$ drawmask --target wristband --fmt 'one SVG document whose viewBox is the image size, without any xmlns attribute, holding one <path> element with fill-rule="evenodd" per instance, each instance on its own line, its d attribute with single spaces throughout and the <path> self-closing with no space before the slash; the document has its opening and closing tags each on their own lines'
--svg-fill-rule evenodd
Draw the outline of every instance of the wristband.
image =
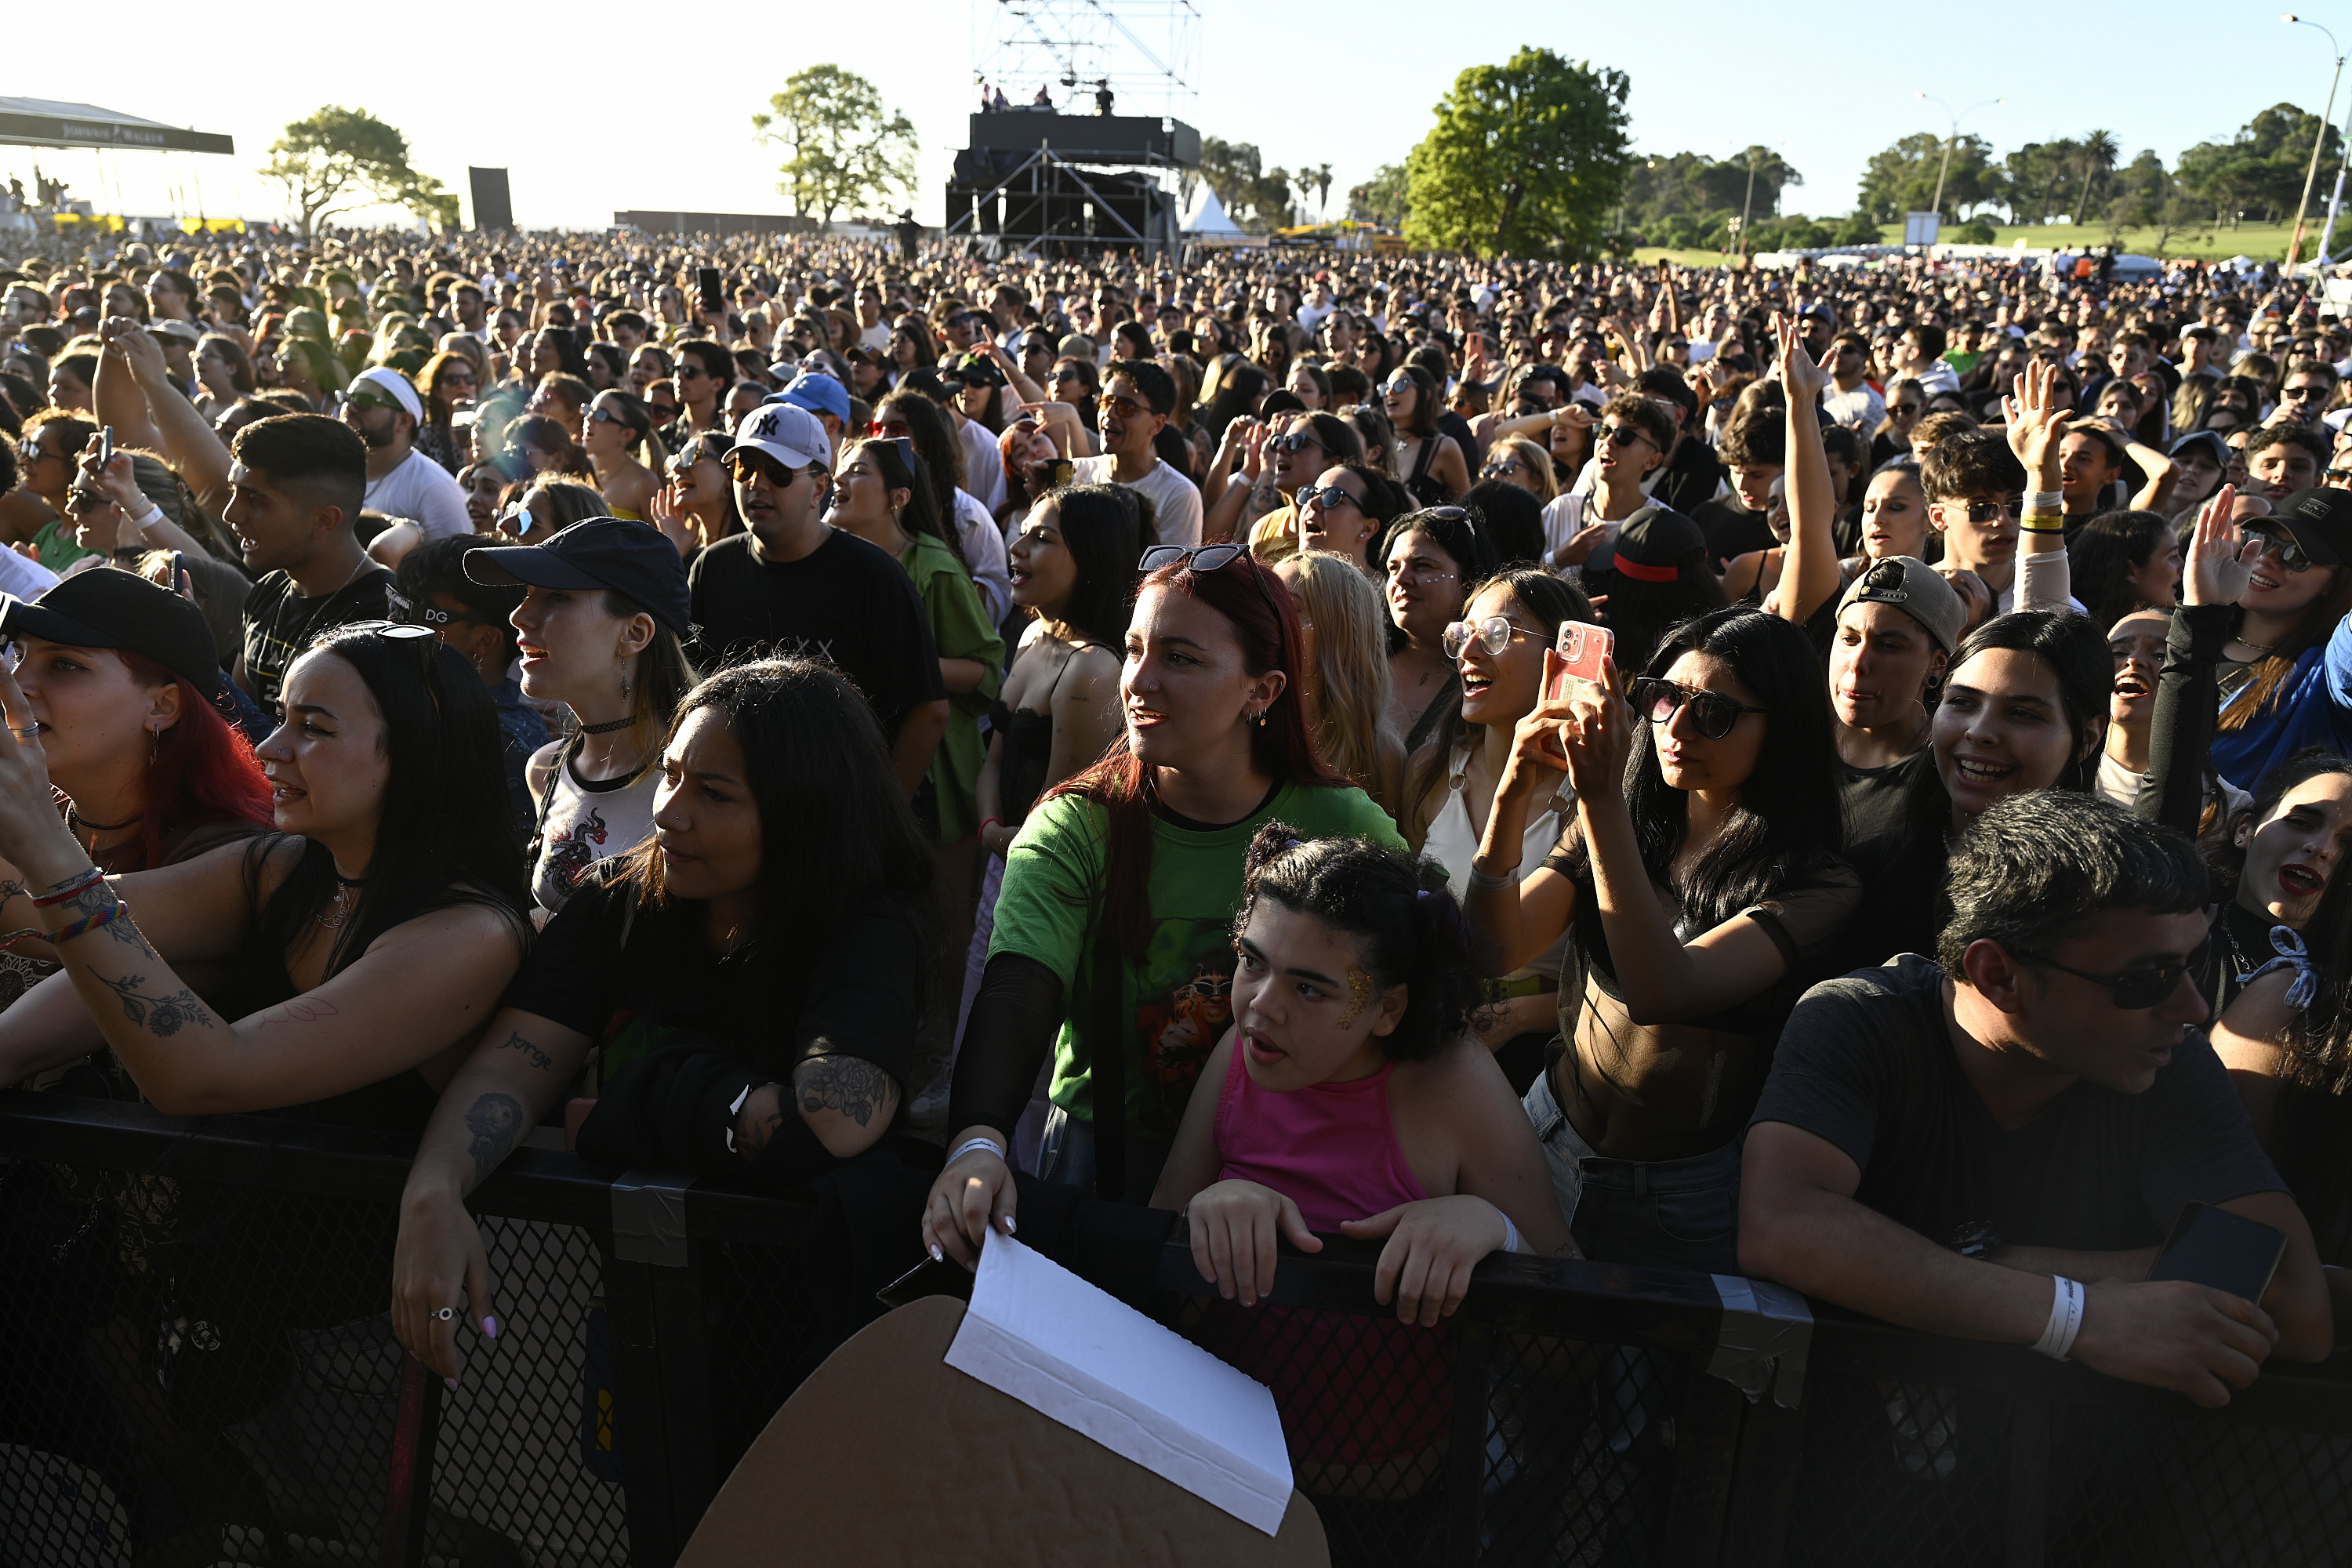
<svg viewBox="0 0 2352 1568">
<path fill-rule="evenodd" d="M 1005 1160 L 1005 1150 L 1003 1144 L 992 1138 L 973 1138 L 958 1146 L 948 1157 L 942 1165 L 950 1165 L 964 1153 L 978 1149 L 986 1149 L 1002 1161 Z"/>
<path fill-rule="evenodd" d="M 1517 1254 L 1522 1250 L 1521 1237 L 1510 1217 L 1497 1207 L 1496 1211 L 1502 1219 L 1506 1232 L 1505 1243 L 1502 1251 Z"/>
<path fill-rule="evenodd" d="M 1474 889 L 1497 890 L 1516 885 L 1520 879 L 1520 869 L 1516 866 L 1505 876 L 1493 876 L 1478 870 L 1475 858 L 1469 868 L 1469 883 Z"/>
<path fill-rule="evenodd" d="M 131 521 L 131 526 L 143 534 L 145 531 L 165 518 L 161 506 L 152 503 L 144 514 Z"/>
<path fill-rule="evenodd" d="M 2041 1337 L 2032 1347 L 2038 1352 L 2056 1360 L 2065 1361 L 2083 1323 L 2085 1293 L 2083 1285 L 2063 1277 L 2053 1277 L 2053 1300 L 2049 1321 Z"/>
<path fill-rule="evenodd" d="M 2057 512 L 2063 510 L 2063 490 L 2041 491 L 2029 489 L 2024 492 L 2022 510 L 2025 513 L 2044 512 Z"/>
<path fill-rule="evenodd" d="M 86 873 L 77 876 L 71 884 L 53 893 L 35 898 L 31 901 L 35 908 L 48 908 L 69 901 L 103 879 L 104 873 L 93 864 Z"/>
<path fill-rule="evenodd" d="M 2063 522 L 2049 526 L 2035 526 L 2029 522 L 2021 521 L 2021 532 L 2039 534 L 2063 534 L 2065 531 Z"/>
<path fill-rule="evenodd" d="M 118 918 L 128 914 L 127 905 L 119 900 L 104 910 L 69 922 L 50 935 L 48 939 L 54 947 L 110 923 Z"/>
</svg>

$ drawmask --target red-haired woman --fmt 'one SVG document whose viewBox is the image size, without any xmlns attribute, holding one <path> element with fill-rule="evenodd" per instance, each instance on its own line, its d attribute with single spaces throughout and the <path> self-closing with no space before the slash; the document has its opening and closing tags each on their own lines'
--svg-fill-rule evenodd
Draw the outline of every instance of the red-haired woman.
<svg viewBox="0 0 2352 1568">
<path fill-rule="evenodd" d="M 271 790 L 249 748 L 213 704 L 220 681 L 212 632 L 197 605 L 129 572 L 102 566 L 68 577 L 31 603 L 11 599 L 0 617 L 0 635 L 21 654 L 16 674 L 32 712 L 66 823 L 99 868 L 110 875 L 150 869 L 190 859 L 221 844 L 270 828 Z M 0 951 L 0 1007 L 56 966 L 47 943 L 36 936 Z M 0 931 L 41 927 L 13 868 L 0 862 Z"/>
<path fill-rule="evenodd" d="M 1231 1023 L 1232 916 L 1240 900 L 1244 855 L 1257 826 L 1277 816 L 1307 838 L 1355 835 L 1393 848 L 1402 844 L 1388 815 L 1318 756 L 1290 674 L 1301 667 L 1300 628 L 1288 588 L 1239 546 L 1155 547 L 1127 630 L 1119 691 L 1126 732 L 1101 763 L 1051 790 L 1030 813 L 1006 859 L 990 955 L 957 1062 L 951 1094 L 950 1158 L 927 1203 L 922 1226 L 926 1247 L 973 1262 L 984 1226 L 1011 1217 L 1015 1201 L 1004 1151 L 1049 1050 L 1055 1068 L 1038 1175 L 1128 1202 L 1147 1202 L 1201 1068 Z"/>
</svg>

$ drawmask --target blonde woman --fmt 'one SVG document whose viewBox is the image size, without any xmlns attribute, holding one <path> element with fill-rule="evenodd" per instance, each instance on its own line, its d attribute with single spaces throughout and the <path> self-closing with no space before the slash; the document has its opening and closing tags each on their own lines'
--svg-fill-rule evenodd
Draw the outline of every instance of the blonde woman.
<svg viewBox="0 0 2352 1568">
<path fill-rule="evenodd" d="M 1557 498 L 1559 489 L 1550 456 L 1544 447 L 1523 437 L 1507 437 L 1494 442 L 1479 472 L 1481 480 L 1498 480 L 1518 486 L 1546 503 Z"/>
<path fill-rule="evenodd" d="M 1394 816 L 1404 760 L 1402 747 L 1381 723 L 1391 695 L 1386 645 L 1388 620 L 1378 588 L 1345 555 L 1310 548 L 1284 554 L 1275 570 L 1297 599 L 1305 647 L 1304 715 L 1321 757 Z"/>
</svg>

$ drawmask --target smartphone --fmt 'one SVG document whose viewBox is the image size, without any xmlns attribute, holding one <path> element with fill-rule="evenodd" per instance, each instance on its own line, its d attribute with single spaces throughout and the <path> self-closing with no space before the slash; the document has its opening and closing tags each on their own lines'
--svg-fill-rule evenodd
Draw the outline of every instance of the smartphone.
<svg viewBox="0 0 2352 1568">
<path fill-rule="evenodd" d="M 110 463 L 114 451 L 114 435 L 111 425 L 102 426 L 100 436 L 98 460 L 99 472 L 102 476 Z"/>
<path fill-rule="evenodd" d="M 2267 1290 L 2284 1250 L 2286 1237 L 2278 1229 L 2204 1203 L 2185 1204 L 2147 1276 L 2150 1280 L 2181 1279 L 2206 1285 L 2258 1304 Z"/>
<path fill-rule="evenodd" d="M 1560 625 L 1554 647 L 1561 666 L 1554 674 L 1546 700 L 1557 700 L 1565 694 L 1567 679 L 1573 677 L 1600 684 L 1602 679 L 1602 663 L 1613 650 L 1613 633 L 1606 627 L 1568 620 Z"/>
<path fill-rule="evenodd" d="M 703 311 L 716 313 L 725 310 L 725 303 L 722 296 L 719 269 L 712 267 L 698 267 L 696 271 L 699 307 Z"/>
</svg>

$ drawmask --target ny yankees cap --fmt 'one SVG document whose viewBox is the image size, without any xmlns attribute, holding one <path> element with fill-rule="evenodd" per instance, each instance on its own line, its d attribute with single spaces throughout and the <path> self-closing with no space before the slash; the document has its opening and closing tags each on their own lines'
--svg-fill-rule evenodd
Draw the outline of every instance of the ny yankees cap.
<svg viewBox="0 0 2352 1568">
<path fill-rule="evenodd" d="M 745 412 L 735 432 L 735 449 L 750 448 L 760 451 L 795 470 L 820 465 L 830 469 L 833 445 L 822 424 L 807 409 L 786 403 L 761 404 Z"/>
</svg>

